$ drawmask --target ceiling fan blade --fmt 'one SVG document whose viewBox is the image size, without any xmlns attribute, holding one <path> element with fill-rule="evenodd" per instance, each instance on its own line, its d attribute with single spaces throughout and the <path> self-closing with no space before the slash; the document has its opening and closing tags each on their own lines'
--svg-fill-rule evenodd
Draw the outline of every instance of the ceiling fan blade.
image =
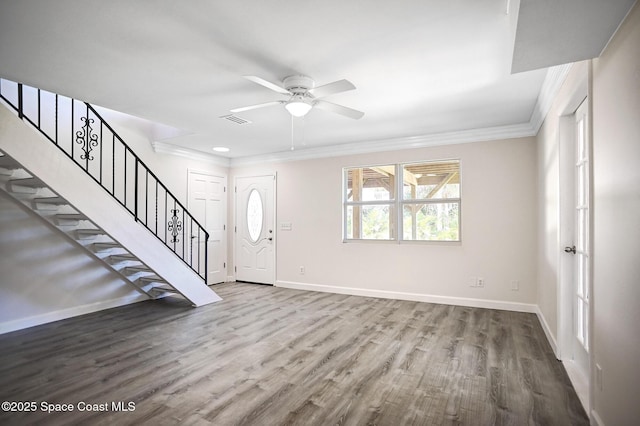
<svg viewBox="0 0 640 426">
<path fill-rule="evenodd" d="M 319 100 L 314 102 L 314 106 L 324 110 L 340 114 L 353 119 L 359 119 L 363 117 L 364 113 L 360 111 L 340 105 L 332 103 L 325 101 Z"/>
<path fill-rule="evenodd" d="M 285 88 L 256 76 L 243 76 L 244 78 L 276 92 L 286 95 L 290 95 L 290 92 L 285 89 Z"/>
<path fill-rule="evenodd" d="M 273 102 L 268 102 L 254 105 L 250 106 L 237 108 L 229 110 L 233 113 L 237 113 L 250 110 L 266 107 L 278 105 L 285 103 L 285 101 L 271 101 Z"/>
<path fill-rule="evenodd" d="M 310 89 L 308 92 L 316 98 L 321 98 L 330 95 L 355 89 L 356 87 L 349 81 L 345 79 L 330 83 Z"/>
</svg>

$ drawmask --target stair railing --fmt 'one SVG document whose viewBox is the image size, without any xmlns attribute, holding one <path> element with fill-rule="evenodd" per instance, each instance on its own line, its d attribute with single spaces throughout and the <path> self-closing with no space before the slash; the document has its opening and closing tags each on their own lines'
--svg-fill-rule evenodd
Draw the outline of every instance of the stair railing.
<svg viewBox="0 0 640 426">
<path fill-rule="evenodd" d="M 204 228 L 90 104 L 8 80 L 0 79 L 0 97 L 17 112 L 18 116 L 37 129 L 81 168 L 116 200 L 133 215 L 134 219 L 143 225 L 172 251 L 207 283 L 207 243 L 209 235 Z"/>
</svg>

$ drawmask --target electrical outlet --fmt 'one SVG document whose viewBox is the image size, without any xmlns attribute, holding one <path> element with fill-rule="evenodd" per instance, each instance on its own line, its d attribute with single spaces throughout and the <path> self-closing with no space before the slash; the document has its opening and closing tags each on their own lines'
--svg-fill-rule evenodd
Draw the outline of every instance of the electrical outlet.
<svg viewBox="0 0 640 426">
<path fill-rule="evenodd" d="M 484 278 L 479 278 L 481 277 L 477 278 L 476 286 L 478 287 L 482 287 L 482 289 L 485 285 L 485 283 Z"/>
<path fill-rule="evenodd" d="M 304 266 L 300 266 L 299 269 L 299 273 L 302 275 L 306 274 L 305 273 L 305 268 Z"/>
<path fill-rule="evenodd" d="M 514 291 L 519 291 L 519 281 L 517 280 L 512 280 L 511 283 L 511 290 Z"/>
</svg>

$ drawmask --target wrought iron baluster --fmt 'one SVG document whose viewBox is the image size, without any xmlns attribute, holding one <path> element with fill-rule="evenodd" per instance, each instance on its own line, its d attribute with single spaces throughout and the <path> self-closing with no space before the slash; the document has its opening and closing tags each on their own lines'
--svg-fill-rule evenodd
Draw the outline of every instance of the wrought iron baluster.
<svg viewBox="0 0 640 426">
<path fill-rule="evenodd" d="M 134 215 L 136 220 L 138 220 L 139 219 L 138 214 L 138 193 L 139 195 L 138 189 L 139 185 L 138 181 L 139 177 L 138 162 L 137 160 L 135 163 L 135 173 L 134 194 Z"/>
<path fill-rule="evenodd" d="M 182 243 L 182 256 L 184 256 L 185 252 L 185 243 L 186 245 L 185 239 L 183 234 Z M 185 211 L 183 208 L 182 213 L 182 222 L 184 225 L 185 221 Z"/>
<path fill-rule="evenodd" d="M 209 236 L 207 231 L 203 229 L 205 239 L 204 250 L 204 264 L 205 262 L 204 269 L 204 280 L 205 284 L 208 284 L 208 242 Z"/>
<path fill-rule="evenodd" d="M 149 196 L 148 191 L 149 191 L 148 184 L 148 170 L 145 169 L 145 224 L 148 228 L 148 200 Z"/>
<path fill-rule="evenodd" d="M 193 217 L 190 217 L 191 221 L 190 226 L 190 239 L 190 262 L 189 264 L 192 268 L 193 266 Z"/>
<path fill-rule="evenodd" d="M 81 150 L 83 151 L 79 158 L 85 161 L 85 169 L 89 174 L 88 163 L 95 158 L 90 154 L 94 147 L 98 146 L 98 135 L 92 133 L 93 129 L 91 125 L 95 120 L 87 117 L 81 117 L 81 121 L 84 123 L 81 129 L 76 132 L 76 144 L 82 145 Z"/>
<path fill-rule="evenodd" d="M 158 235 L 158 182 L 156 178 L 155 180 L 155 228 L 155 235 Z"/>
<path fill-rule="evenodd" d="M 167 228 L 170 233 L 172 237 L 171 242 L 174 245 L 173 250 L 175 253 L 176 249 L 176 245 L 180 240 L 178 236 L 182 229 L 182 225 L 183 221 L 180 221 L 178 217 L 179 209 L 175 208 L 175 199 L 174 201 L 174 209 L 171 209 L 172 216 L 170 221 L 168 221 L 168 226 Z"/>
<path fill-rule="evenodd" d="M 18 83 L 18 110 L 19 118 L 22 119 L 24 118 L 23 107 L 23 87 L 22 83 Z"/>
<path fill-rule="evenodd" d="M 99 181 L 102 186 L 103 176 L 103 127 L 103 122 L 104 121 L 100 120 L 100 140 L 99 147 L 100 155 L 99 170 L 99 174 L 100 178 Z"/>
<path fill-rule="evenodd" d="M 115 198 L 116 197 L 115 190 L 116 192 L 115 181 L 115 159 L 116 155 L 115 144 L 115 134 L 112 133 L 112 194 Z"/>
<path fill-rule="evenodd" d="M 124 200 L 124 205 L 126 209 L 127 207 L 127 151 L 126 147 L 123 147 L 124 161 L 124 178 L 123 182 Z"/>
<path fill-rule="evenodd" d="M 75 134 L 74 133 L 74 105 L 75 101 L 71 98 L 71 135 Z M 75 161 L 74 154 L 74 144 L 72 140 L 71 147 L 71 158 L 74 162 Z"/>
<path fill-rule="evenodd" d="M 58 144 L 58 129 L 59 125 L 58 122 L 59 118 L 58 109 L 59 107 L 58 102 L 59 102 L 58 98 L 58 94 L 55 94 L 55 118 L 54 116 L 55 124 L 55 138 L 54 142 L 57 146 Z"/>
</svg>

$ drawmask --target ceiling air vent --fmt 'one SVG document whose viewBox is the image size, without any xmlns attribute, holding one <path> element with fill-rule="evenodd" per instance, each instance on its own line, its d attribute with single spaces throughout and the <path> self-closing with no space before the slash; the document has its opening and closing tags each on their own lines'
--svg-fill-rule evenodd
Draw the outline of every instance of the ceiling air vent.
<svg viewBox="0 0 640 426">
<path fill-rule="evenodd" d="M 228 115 L 224 115 L 219 118 L 224 119 L 230 121 L 239 125 L 249 124 L 253 122 L 250 121 L 242 118 L 232 114 Z"/>
</svg>

